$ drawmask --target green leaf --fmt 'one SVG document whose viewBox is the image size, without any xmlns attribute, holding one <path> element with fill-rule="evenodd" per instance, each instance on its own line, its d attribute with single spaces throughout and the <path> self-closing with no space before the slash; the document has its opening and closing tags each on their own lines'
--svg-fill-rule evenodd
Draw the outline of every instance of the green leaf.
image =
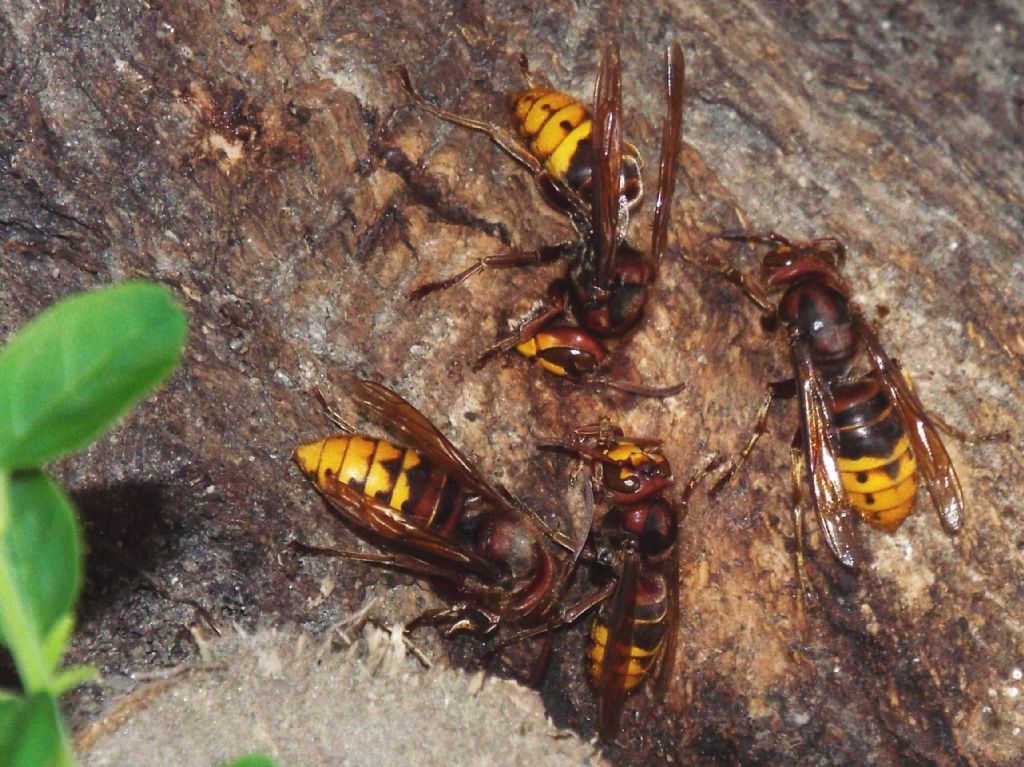
<svg viewBox="0 0 1024 767">
<path fill-rule="evenodd" d="M 48 695 L 37 695 L 29 698 L 0 701 L 0 759 L 5 767 L 52 767 L 67 763 L 66 755 L 69 751 L 55 699 Z"/>
<path fill-rule="evenodd" d="M 116 421 L 121 415 L 171 374 L 182 354 L 186 332 L 185 315 L 166 288 L 155 284 L 131 282 L 71 297 L 47 309 L 25 326 L 0 353 L 0 466 L 16 469 L 35 467 L 86 445 Z"/>
<path fill-rule="evenodd" d="M 77 665 L 63 669 L 53 677 L 50 686 L 50 692 L 58 697 L 84 683 L 92 680 L 99 676 L 99 669 L 90 665 Z"/>
<path fill-rule="evenodd" d="M 49 631 L 47 635 L 43 637 L 43 643 L 41 649 L 46 666 L 52 669 L 56 668 L 73 631 L 74 625 L 74 616 L 69 612 L 59 618 Z"/>
<path fill-rule="evenodd" d="M 0 643 L 9 646 L 25 688 L 28 692 L 39 692 L 47 688 L 60 654 L 44 647 L 44 640 L 55 632 L 63 632 L 82 584 L 82 562 L 80 533 L 75 515 L 69 502 L 59 487 L 40 470 L 11 473 L 0 472 L 0 617 Z"/>
<path fill-rule="evenodd" d="M 225 765 L 225 767 L 278 767 L 277 763 L 268 757 L 261 755 L 248 755 L 242 757 L 229 765 Z"/>
</svg>

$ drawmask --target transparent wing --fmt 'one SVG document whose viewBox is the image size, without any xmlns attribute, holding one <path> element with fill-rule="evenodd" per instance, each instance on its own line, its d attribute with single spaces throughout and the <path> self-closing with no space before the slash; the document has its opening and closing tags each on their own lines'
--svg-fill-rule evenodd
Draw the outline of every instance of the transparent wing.
<svg viewBox="0 0 1024 767">
<path fill-rule="evenodd" d="M 497 507 L 517 512 L 522 510 L 512 504 L 509 498 L 496 490 L 486 481 L 475 466 L 417 409 L 393 391 L 376 382 L 364 380 L 354 382 L 352 393 L 354 399 L 375 413 L 383 420 L 397 429 L 409 439 L 409 446 L 420 452 L 438 467 L 458 481 L 468 490 L 479 495 Z"/>
<path fill-rule="evenodd" d="M 804 448 L 816 508 L 821 527 L 827 542 L 834 555 L 845 565 L 852 568 L 857 566 L 856 545 L 851 521 L 852 513 L 842 481 L 838 463 L 838 439 L 832 422 L 831 396 L 823 380 L 814 366 L 806 343 L 798 341 L 791 346 L 797 381 L 797 386 L 801 409 Z"/>
<path fill-rule="evenodd" d="M 673 44 L 668 50 L 666 56 L 666 89 L 668 104 L 668 109 L 663 126 L 659 177 L 652 233 L 651 252 L 652 261 L 656 264 L 660 263 L 665 247 L 672 200 L 674 195 L 679 151 L 681 143 L 681 131 L 685 81 L 685 68 L 682 50 L 678 44 Z"/>
<path fill-rule="evenodd" d="M 856 312 L 855 317 L 868 354 L 888 394 L 900 412 L 918 468 L 945 529 L 952 534 L 959 531 L 963 525 L 964 503 L 959 481 L 947 451 L 920 400 L 910 388 L 899 367 L 886 353 L 873 329 L 860 313 Z"/>
<path fill-rule="evenodd" d="M 593 227 L 597 237 L 598 283 L 603 286 L 608 284 L 618 242 L 618 221 L 620 193 L 620 172 L 622 152 L 620 67 L 618 45 L 614 44 L 606 48 L 595 89 L 595 102 L 592 135 L 594 156 L 593 199 Z"/>
<path fill-rule="evenodd" d="M 666 691 L 675 665 L 677 650 L 679 623 L 680 595 L 679 583 L 680 571 L 680 558 L 678 542 L 675 542 L 666 564 L 665 579 L 667 592 L 665 637 L 654 689 L 656 697 L 662 698 Z"/>
<path fill-rule="evenodd" d="M 623 565 L 615 591 L 610 599 L 606 625 L 608 630 L 607 639 L 602 660 L 598 696 L 598 729 L 601 739 L 612 740 L 617 733 L 626 694 L 626 670 L 629 664 L 633 642 L 634 617 L 640 567 L 640 556 L 636 548 L 628 548 L 624 554 Z"/>
<path fill-rule="evenodd" d="M 673 544 L 671 554 L 665 566 L 665 576 L 667 599 L 665 644 L 662 654 L 654 689 L 656 697 L 660 698 L 664 696 L 675 665 L 678 639 L 680 607 L 680 591 L 679 582 L 681 565 L 678 539 Z M 677 512 L 677 532 L 688 513 L 691 498 L 694 492 L 703 481 L 709 472 L 722 464 L 721 458 L 716 455 L 698 469 L 688 482 L 681 498 L 675 508 Z"/>
<path fill-rule="evenodd" d="M 476 554 L 457 540 L 442 536 L 428 528 L 420 527 L 378 499 L 369 496 L 342 482 L 333 479 L 326 483 L 317 483 L 318 488 L 334 509 L 355 528 L 365 531 L 389 544 L 396 544 L 414 551 L 419 555 L 434 561 L 441 560 L 454 566 L 451 570 L 452 580 L 459 581 L 464 568 L 484 577 L 494 577 L 496 570 L 494 565 Z"/>
</svg>

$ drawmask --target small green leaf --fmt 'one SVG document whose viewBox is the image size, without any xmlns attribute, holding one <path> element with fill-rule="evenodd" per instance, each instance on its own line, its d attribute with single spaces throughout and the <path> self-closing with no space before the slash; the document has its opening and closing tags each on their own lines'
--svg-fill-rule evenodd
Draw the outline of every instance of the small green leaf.
<svg viewBox="0 0 1024 767">
<path fill-rule="evenodd" d="M 37 695 L 29 698 L 0 701 L 0 758 L 4 767 L 52 767 L 67 763 L 68 748 L 55 698 L 48 695 Z"/>
<path fill-rule="evenodd" d="M 0 466 L 16 469 L 32 468 L 86 445 L 116 421 L 127 410 L 170 375 L 181 357 L 187 332 L 184 314 L 167 289 L 155 284 L 129 282 L 68 298 L 42 312 L 15 335 L 0 353 Z"/>
<path fill-rule="evenodd" d="M 59 652 L 44 650 L 44 638 L 61 631 L 80 591 L 82 580 L 81 540 L 77 520 L 69 502 L 59 487 L 41 471 L 35 470 L 8 475 L 4 471 L 0 481 L 10 479 L 7 510 L 0 509 L 0 517 L 6 517 L 0 535 L 0 642 L 9 647 L 26 690 L 37 693 L 45 688 L 59 658 Z"/>
<path fill-rule="evenodd" d="M 65 647 L 70 637 L 74 627 L 74 616 L 69 612 L 60 617 L 43 639 L 42 652 L 45 664 L 50 669 L 57 668 Z"/>
<path fill-rule="evenodd" d="M 268 757 L 261 755 L 248 755 L 242 757 L 229 765 L 225 765 L 225 767 L 278 767 L 277 763 Z"/>
<path fill-rule="evenodd" d="M 50 692 L 57 697 L 99 676 L 99 672 L 96 667 L 88 665 L 77 665 L 63 669 L 53 677 L 50 687 Z"/>
</svg>

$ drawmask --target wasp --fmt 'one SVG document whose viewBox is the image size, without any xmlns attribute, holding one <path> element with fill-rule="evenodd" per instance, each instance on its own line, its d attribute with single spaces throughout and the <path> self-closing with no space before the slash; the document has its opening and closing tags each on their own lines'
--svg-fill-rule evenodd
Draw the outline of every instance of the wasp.
<svg viewBox="0 0 1024 767">
<path fill-rule="evenodd" d="M 496 342 L 477 359 L 476 369 L 498 354 L 514 349 L 535 360 L 546 372 L 578 382 L 601 384 L 649 396 L 670 396 L 683 387 L 656 388 L 599 377 L 598 371 L 610 353 L 602 338 L 623 337 L 638 324 L 665 249 L 680 143 L 685 76 L 682 49 L 675 43 L 666 53 L 667 112 L 663 124 L 659 177 L 649 254 L 644 253 L 625 242 L 630 212 L 643 196 L 637 148 L 623 140 L 619 48 L 614 44 L 605 51 L 596 84 L 593 113 L 572 97 L 536 83 L 523 64 L 530 89 L 510 97 L 521 140 L 507 129 L 436 108 L 415 91 L 404 68 L 399 70 L 405 89 L 418 106 L 444 120 L 484 133 L 535 176 L 551 202 L 570 217 L 577 237 L 564 243 L 483 258 L 451 278 L 425 284 L 409 293 L 414 300 L 458 284 L 481 270 L 510 268 L 566 261 L 566 273 L 549 285 L 544 307 L 511 335 Z M 570 310 L 575 324 L 563 319 Z"/>
<path fill-rule="evenodd" d="M 626 437 L 616 425 L 603 424 L 577 429 L 571 439 L 542 442 L 542 447 L 568 450 L 589 459 L 593 470 L 584 487 L 588 505 L 593 505 L 594 486 L 612 502 L 592 531 L 595 561 L 613 574 L 611 583 L 591 625 L 587 650 L 587 674 L 598 700 L 598 733 L 604 741 L 614 740 L 618 730 L 626 696 L 655 674 L 655 698 L 663 697 L 675 664 L 679 617 L 679 566 L 678 527 L 689 506 L 691 496 L 707 472 L 716 466 L 717 458 L 707 463 L 688 482 L 678 504 L 670 504 L 662 492 L 672 485 L 672 470 L 656 439 Z"/>
<path fill-rule="evenodd" d="M 425 416 L 396 393 L 375 382 L 360 380 L 353 383 L 351 394 L 357 404 L 401 434 L 406 446 L 385 439 L 358 434 L 338 417 L 333 419 L 343 432 L 295 448 L 292 458 L 333 509 L 359 533 L 385 550 L 381 553 L 339 551 L 298 546 L 301 551 L 347 557 L 395 567 L 448 584 L 461 600 L 430 617 L 437 622 L 449 621 L 445 634 L 463 630 L 480 635 L 490 634 L 501 622 L 526 624 L 559 617 L 556 609 L 586 538 L 573 546 L 507 492 L 493 488 L 474 465 Z"/>
<path fill-rule="evenodd" d="M 896 532 L 913 508 L 919 483 L 926 487 L 945 531 L 952 536 L 964 526 L 964 501 L 958 477 L 938 430 L 971 441 L 1002 436 L 975 437 L 956 430 L 924 408 L 901 365 L 887 353 L 872 325 L 852 301 L 850 288 L 841 276 L 846 256 L 845 246 L 834 237 L 792 241 L 779 234 L 742 232 L 721 234 L 718 239 L 750 243 L 768 247 L 761 261 L 763 283 L 722 262 L 706 264 L 737 286 L 762 311 L 765 327 L 785 330 L 794 378 L 770 384 L 755 420 L 754 431 L 731 468 L 711 492 L 716 492 L 742 465 L 766 429 L 769 408 L 774 400 L 797 397 L 802 421 L 792 443 L 793 514 L 796 531 L 798 575 L 803 583 L 802 506 L 802 477 L 806 473 L 821 530 L 832 554 L 845 566 L 856 569 L 860 558 L 851 520 L 857 515 L 869 525 L 889 533 Z M 868 359 L 868 370 L 855 370 L 862 355 Z"/>
<path fill-rule="evenodd" d="M 515 130 L 441 109 L 426 101 L 413 87 L 406 67 L 399 67 L 397 71 L 405 90 L 419 107 L 443 120 L 486 135 L 501 149 L 533 176 L 543 196 L 555 209 L 568 214 L 572 210 L 589 219 L 594 193 L 594 169 L 597 157 L 593 149 L 594 111 L 574 97 L 537 80 L 531 72 L 525 55 L 520 55 L 520 68 L 528 86 L 526 90 L 513 92 L 508 97 L 510 116 Z M 643 195 L 642 170 L 643 162 L 635 145 L 623 140 L 619 164 L 619 185 L 622 208 L 626 214 L 638 207 Z"/>
</svg>

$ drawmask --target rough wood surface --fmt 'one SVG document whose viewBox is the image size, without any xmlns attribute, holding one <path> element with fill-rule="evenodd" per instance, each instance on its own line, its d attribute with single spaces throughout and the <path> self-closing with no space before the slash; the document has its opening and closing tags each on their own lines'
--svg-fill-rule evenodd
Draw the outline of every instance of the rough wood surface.
<svg viewBox="0 0 1024 767">
<path fill-rule="evenodd" d="M 324 627 L 378 593 L 386 620 L 408 619 L 433 598 L 403 577 L 352 564 L 299 563 L 281 555 L 287 539 L 353 542 L 286 463 L 292 446 L 326 428 L 306 390 L 319 385 L 346 405 L 340 384 L 347 371 L 387 382 L 421 407 L 492 475 L 529 501 L 555 512 L 567 504 L 569 466 L 533 451 L 532 440 L 608 414 L 636 433 L 661 435 L 680 478 L 708 451 L 731 452 L 742 442 L 765 381 L 787 376 L 784 353 L 733 289 L 676 257 L 717 230 L 742 225 L 800 236 L 838 235 L 852 250 L 847 273 L 865 312 L 885 316 L 882 339 L 911 371 L 924 402 L 961 428 L 1012 431 L 1011 444 L 949 445 L 969 499 L 967 530 L 950 541 L 922 496 L 914 516 L 894 538 L 861 530 L 869 562 L 858 578 L 842 571 L 812 534 L 808 569 L 819 594 L 801 631 L 795 620 L 788 468 L 794 408 L 781 407 L 739 484 L 713 503 L 699 495 L 682 531 L 683 614 L 677 675 L 663 706 L 635 694 L 614 759 L 669 758 L 684 764 L 863 764 L 1016 765 L 1024 759 L 1024 524 L 1021 520 L 1024 237 L 1024 13 L 1018 3 L 868 2 L 659 2 L 620 10 L 607 4 L 442 2 L 40 3 L 11 0 L 0 9 L 0 331 L 9 333 L 50 302 L 75 290 L 131 277 L 155 278 L 175 288 L 190 314 L 191 338 L 184 370 L 112 435 L 60 468 L 83 511 L 90 547 L 89 578 L 72 660 L 100 663 L 109 682 L 73 698 L 74 721 L 82 722 L 131 685 L 122 675 L 191 658 L 199 602 L 221 623 L 269 620 Z M 687 56 L 686 146 L 669 251 L 644 325 L 620 354 L 622 374 L 650 382 L 689 381 L 685 393 L 661 402 L 583 391 L 554 382 L 521 359 L 504 359 L 475 374 L 469 368 L 474 355 L 531 307 L 556 269 L 491 275 L 411 306 L 404 291 L 484 255 L 565 238 L 566 223 L 546 208 L 529 179 L 489 143 L 413 110 L 389 70 L 404 62 L 432 100 L 466 113 L 504 119 L 504 93 L 519 87 L 518 51 L 561 88 L 588 95 L 604 42 L 621 39 L 627 133 L 647 158 L 650 189 L 662 110 L 661 61 L 666 42 L 679 39 Z M 545 690 L 554 718 L 593 732 L 593 696 L 583 683 L 581 630 L 560 635 Z M 727 254 L 748 269 L 757 265 L 754 253 L 736 247 Z M 645 241 L 649 217 L 634 223 L 634 240 Z"/>
</svg>

